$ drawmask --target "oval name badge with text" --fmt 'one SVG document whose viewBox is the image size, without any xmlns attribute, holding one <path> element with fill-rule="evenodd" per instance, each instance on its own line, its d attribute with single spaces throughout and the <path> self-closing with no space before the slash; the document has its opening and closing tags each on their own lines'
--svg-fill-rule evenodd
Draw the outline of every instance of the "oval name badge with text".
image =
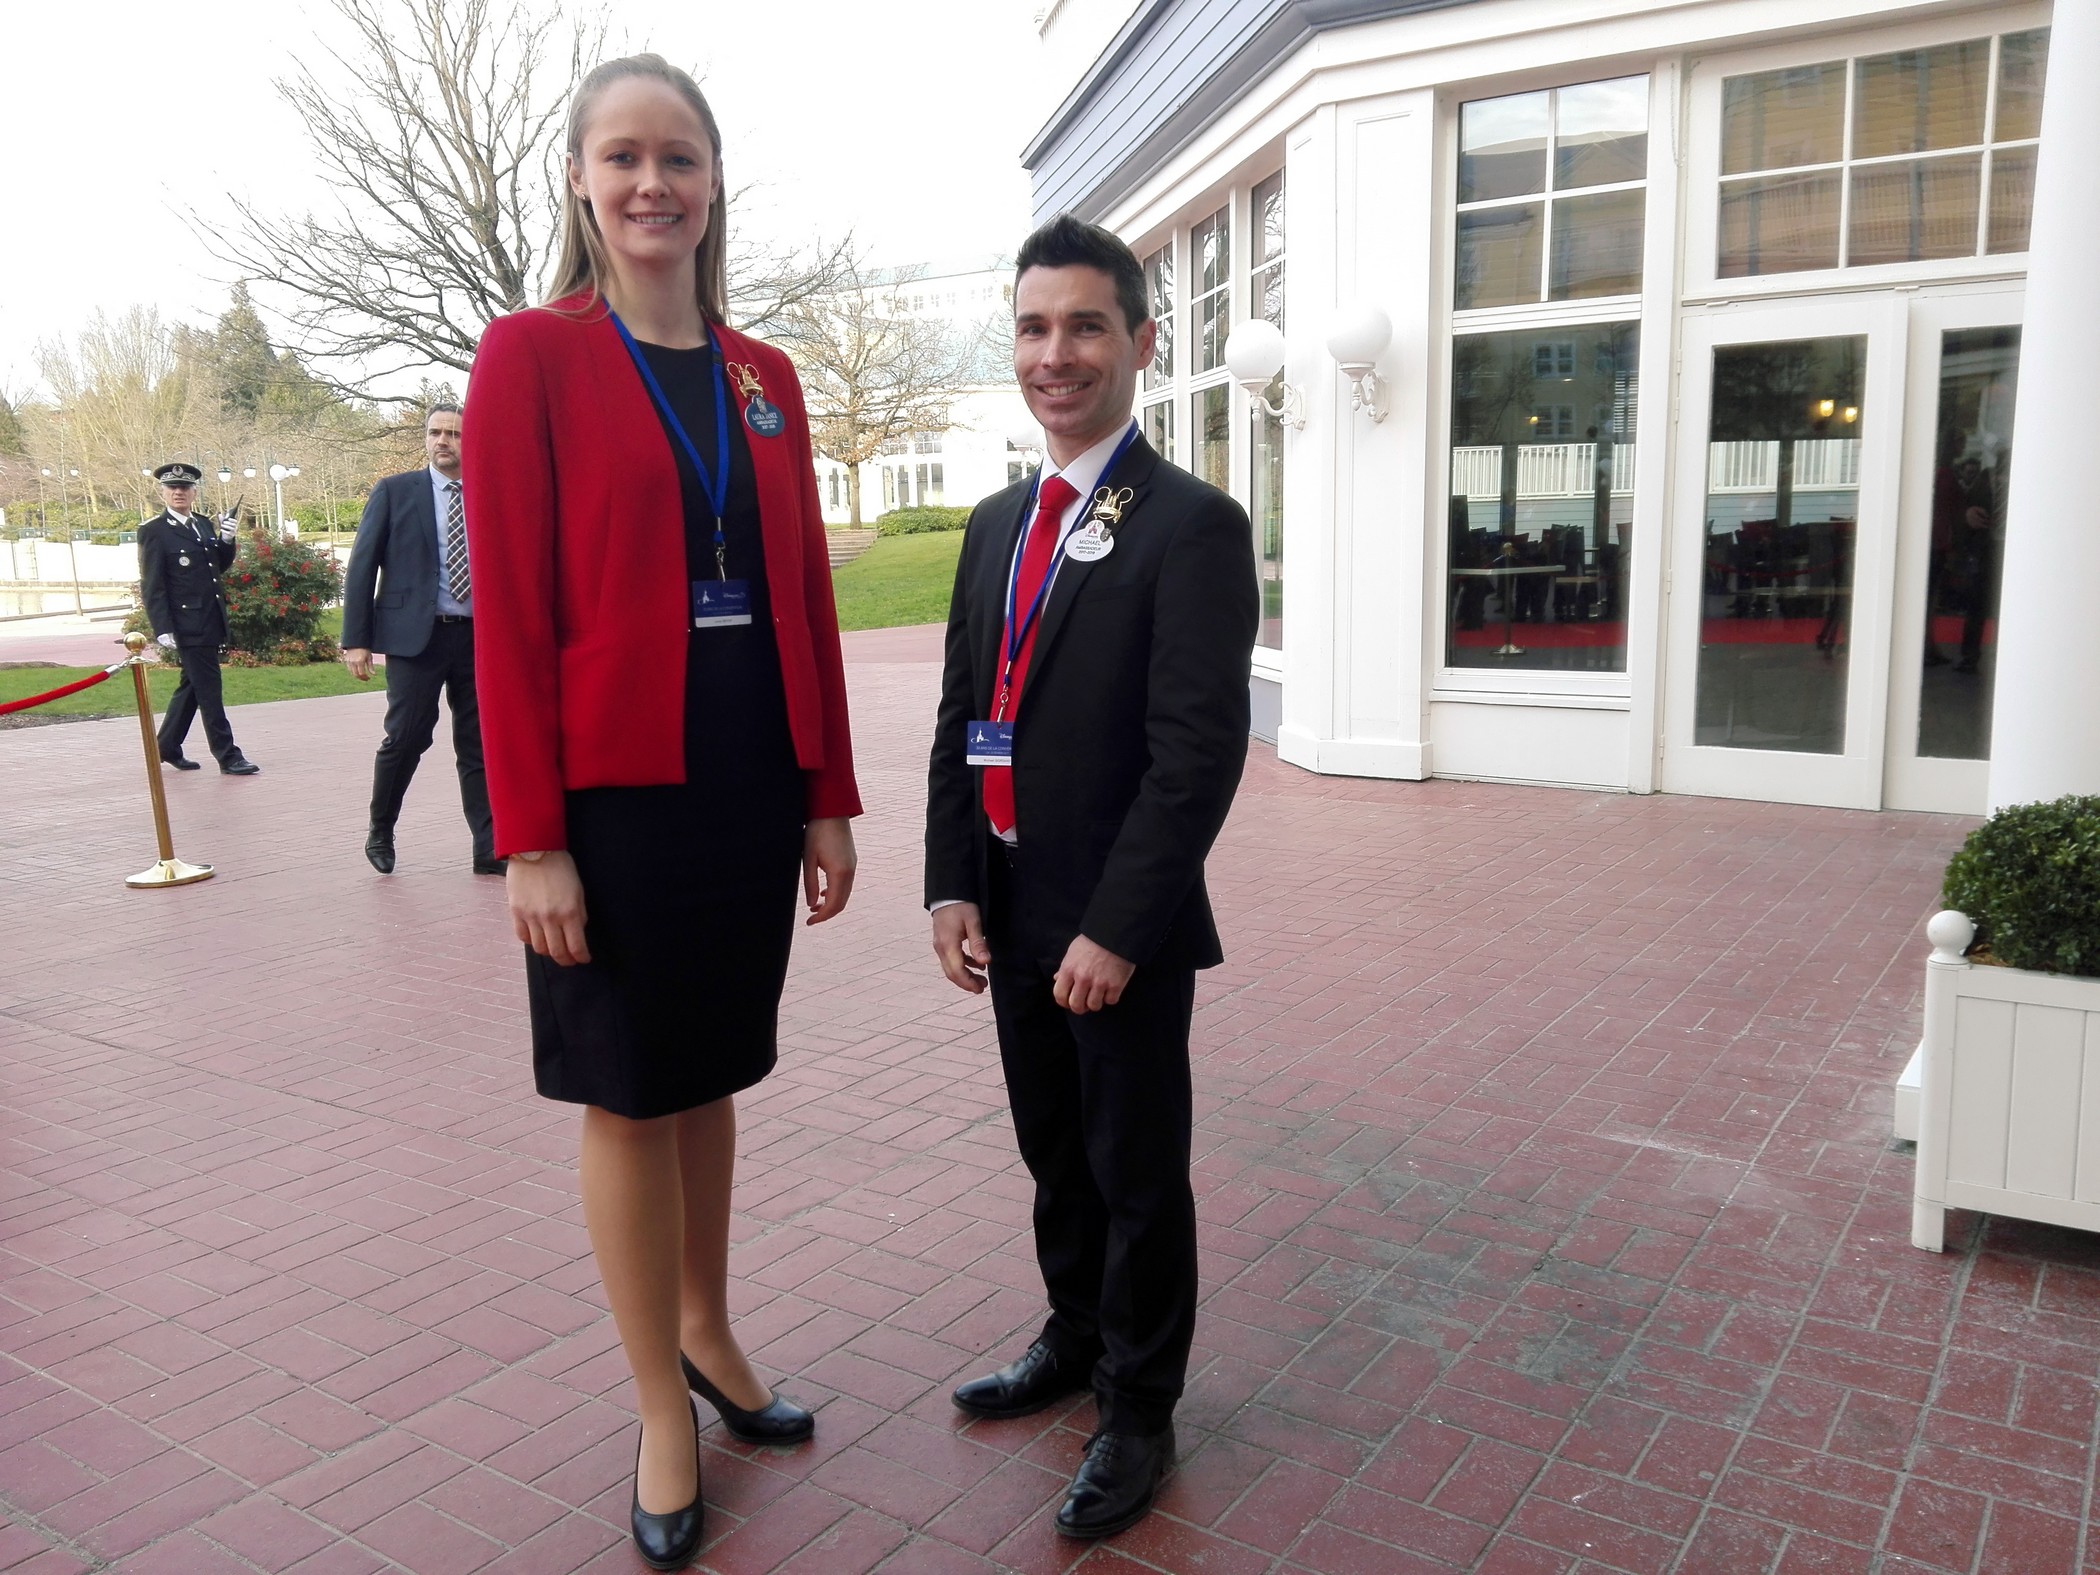
<svg viewBox="0 0 2100 1575">
<path fill-rule="evenodd" d="M 1108 556 L 1115 544 L 1113 536 L 1109 534 L 1097 523 L 1090 523 L 1072 534 L 1067 540 L 1064 548 L 1066 556 L 1079 563 L 1092 563 Z"/>
<path fill-rule="evenodd" d="M 778 437 L 784 430 L 786 424 L 783 412 L 760 395 L 751 399 L 744 409 L 744 419 L 747 426 L 755 435 L 768 438 Z"/>
</svg>

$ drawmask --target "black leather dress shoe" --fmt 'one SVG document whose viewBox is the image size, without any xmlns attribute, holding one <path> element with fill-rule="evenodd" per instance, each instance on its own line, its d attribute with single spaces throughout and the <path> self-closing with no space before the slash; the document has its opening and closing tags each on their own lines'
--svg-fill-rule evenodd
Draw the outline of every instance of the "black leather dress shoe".
<svg viewBox="0 0 2100 1575">
<path fill-rule="evenodd" d="M 1047 1343 L 1039 1339 L 1016 1361 L 986 1376 L 965 1382 L 952 1392 L 953 1403 L 969 1413 L 990 1418 L 1011 1418 L 1030 1415 L 1089 1385 L 1093 1364 L 1060 1357 Z"/>
<path fill-rule="evenodd" d="M 646 1563 L 655 1570 L 681 1569 L 690 1563 L 701 1542 L 704 1525 L 704 1509 L 698 1468 L 699 1450 L 699 1419 L 696 1407 L 693 1412 L 696 1466 L 695 1490 L 692 1502 L 683 1509 L 660 1514 L 646 1511 L 640 1507 L 637 1487 L 631 1509 L 631 1531 L 637 1550 Z M 637 1473 L 639 1469 L 641 1442 L 638 1436 Z"/>
<path fill-rule="evenodd" d="M 365 857 L 380 874 L 391 874 L 396 868 L 396 855 L 392 828 L 374 825 L 369 828 L 364 847 Z"/>
<path fill-rule="evenodd" d="M 171 754 L 161 754 L 161 761 L 179 771 L 191 771 L 202 769 L 199 763 L 178 752 Z"/>
<path fill-rule="evenodd" d="M 1088 1539 L 1110 1536 L 1135 1524 L 1152 1509 L 1160 1483 L 1173 1457 L 1172 1428 L 1154 1435 L 1098 1432 L 1089 1440 L 1086 1455 L 1055 1518 L 1056 1531 L 1066 1537 Z"/>
<path fill-rule="evenodd" d="M 754 1411 L 738 1407 L 719 1390 L 681 1353 L 681 1365 L 690 1390 L 713 1405 L 728 1432 L 740 1441 L 753 1444 L 793 1444 L 809 1439 L 815 1431 L 813 1413 L 774 1392 L 766 1406 Z"/>
<path fill-rule="evenodd" d="M 472 860 L 472 873 L 479 875 L 491 875 L 500 876 L 505 874 L 506 861 L 492 856 L 475 855 Z"/>
<path fill-rule="evenodd" d="M 236 753 L 231 759 L 221 762 L 220 767 L 222 774 L 242 776 L 260 774 L 260 768 L 243 755 Z"/>
</svg>

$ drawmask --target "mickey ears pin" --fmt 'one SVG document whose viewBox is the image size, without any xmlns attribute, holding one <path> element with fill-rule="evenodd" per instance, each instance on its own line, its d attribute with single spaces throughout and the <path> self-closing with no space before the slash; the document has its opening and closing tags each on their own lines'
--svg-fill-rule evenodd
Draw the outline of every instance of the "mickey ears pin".
<svg viewBox="0 0 2100 1575">
<path fill-rule="evenodd" d="M 1090 504 L 1084 524 L 1066 540 L 1065 554 L 1076 562 L 1089 563 L 1106 557 L 1114 548 L 1114 528 L 1120 523 L 1123 509 L 1132 501 L 1133 493 L 1129 487 L 1113 490 L 1105 486 L 1098 489 Z"/>
<path fill-rule="evenodd" d="M 736 384 L 738 394 L 746 401 L 743 416 L 747 428 L 756 435 L 769 438 L 779 436 L 785 429 L 785 418 L 780 409 L 765 398 L 755 367 L 745 363 L 727 362 L 726 369 Z"/>
</svg>

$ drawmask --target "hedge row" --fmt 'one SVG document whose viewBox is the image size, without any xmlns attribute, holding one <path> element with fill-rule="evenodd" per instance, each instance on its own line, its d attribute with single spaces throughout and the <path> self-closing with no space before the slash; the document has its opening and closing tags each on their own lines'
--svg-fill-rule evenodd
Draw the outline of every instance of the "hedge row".
<svg viewBox="0 0 2100 1575">
<path fill-rule="evenodd" d="M 920 506 L 893 510 L 879 517 L 875 525 L 879 536 L 894 536 L 959 530 L 964 528 L 972 510 L 966 507 Z"/>
</svg>

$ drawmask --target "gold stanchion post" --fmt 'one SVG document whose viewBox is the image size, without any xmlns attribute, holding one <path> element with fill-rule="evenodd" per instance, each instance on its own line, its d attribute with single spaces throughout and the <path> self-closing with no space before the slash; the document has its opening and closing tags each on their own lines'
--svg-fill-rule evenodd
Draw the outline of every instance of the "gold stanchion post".
<svg viewBox="0 0 2100 1575">
<path fill-rule="evenodd" d="M 128 888 L 174 887 L 210 879 L 215 872 L 211 865 L 191 865 L 174 857 L 163 781 L 142 652 L 147 641 L 143 634 L 135 632 L 126 635 L 123 642 L 129 651 L 159 855 L 157 865 L 125 879 Z"/>
</svg>

